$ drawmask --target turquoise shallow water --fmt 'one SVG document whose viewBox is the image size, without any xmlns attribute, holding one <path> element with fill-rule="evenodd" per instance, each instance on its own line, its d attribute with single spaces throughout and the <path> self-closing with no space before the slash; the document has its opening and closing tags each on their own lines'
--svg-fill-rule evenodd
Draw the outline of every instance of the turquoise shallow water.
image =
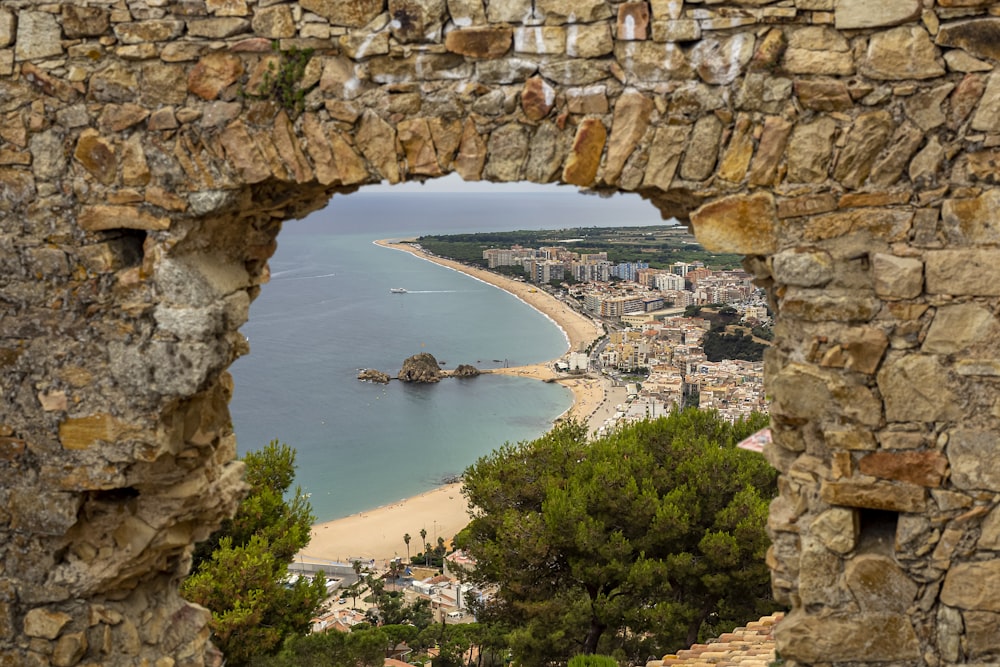
<svg viewBox="0 0 1000 667">
<path fill-rule="evenodd" d="M 372 240 L 437 232 L 552 227 L 550 215 L 533 220 L 528 213 L 556 205 L 547 195 L 519 197 L 516 203 L 499 196 L 394 195 L 381 198 L 352 195 L 303 221 L 286 223 L 271 265 L 272 279 L 251 307 L 250 321 L 241 329 L 250 341 L 251 353 L 231 367 L 236 386 L 231 408 L 240 453 L 254 450 L 276 437 L 297 449 L 297 481 L 310 496 L 318 521 L 334 519 L 427 491 L 502 444 L 538 437 L 572 404 L 571 392 L 559 386 L 520 378 L 493 376 L 463 380 L 449 379 L 433 385 L 369 384 L 356 380 L 359 368 L 375 368 L 395 376 L 406 357 L 426 350 L 449 368 L 467 362 L 482 368 L 536 363 L 560 356 L 567 348 L 565 336 L 550 320 L 507 293 L 469 277 L 401 252 L 374 246 Z M 577 197 L 583 209 L 569 218 L 575 226 L 594 213 L 593 198 Z M 608 221 L 606 217 L 590 224 L 643 224 L 628 216 Z M 406 287 L 408 294 L 390 294 L 392 287 Z"/>
</svg>

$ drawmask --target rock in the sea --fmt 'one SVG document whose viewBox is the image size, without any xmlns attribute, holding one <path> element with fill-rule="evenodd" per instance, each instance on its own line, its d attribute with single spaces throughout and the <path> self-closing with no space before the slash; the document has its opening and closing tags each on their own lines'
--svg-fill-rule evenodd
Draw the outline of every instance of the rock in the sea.
<svg viewBox="0 0 1000 667">
<path fill-rule="evenodd" d="M 380 371 L 373 369 L 364 369 L 359 373 L 358 378 L 359 380 L 385 384 L 388 384 L 391 379 L 389 375 Z"/>
<path fill-rule="evenodd" d="M 480 373 L 479 369 L 469 364 L 459 364 L 452 374 L 455 377 L 459 377 L 461 378 L 478 376 Z"/>
<path fill-rule="evenodd" d="M 438 362 L 432 354 L 428 353 L 420 353 L 406 359 L 397 377 L 400 381 L 409 382 L 433 383 L 439 381 L 442 375 Z"/>
</svg>

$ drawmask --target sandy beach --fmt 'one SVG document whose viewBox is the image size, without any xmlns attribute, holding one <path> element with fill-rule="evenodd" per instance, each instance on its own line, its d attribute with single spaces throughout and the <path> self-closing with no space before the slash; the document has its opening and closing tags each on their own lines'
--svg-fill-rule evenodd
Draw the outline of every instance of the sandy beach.
<svg viewBox="0 0 1000 667">
<path fill-rule="evenodd" d="M 396 503 L 313 526 L 311 543 L 298 558 L 304 561 L 345 561 L 351 558 L 374 559 L 379 567 L 395 556 L 407 557 L 406 533 L 411 536 L 409 555 L 422 551 L 420 531 L 425 529 L 427 542 L 434 545 L 439 537 L 449 540 L 468 523 L 469 517 L 460 482 L 444 486 L 411 498 L 401 499 Z M 604 333 L 599 325 L 546 292 L 525 283 L 446 259 L 426 254 L 412 244 L 389 241 L 376 241 L 381 246 L 407 252 L 469 275 L 507 291 L 552 319 L 565 333 L 569 342 L 568 351 L 583 351 Z M 544 364 L 482 371 L 557 382 L 573 391 L 574 403 L 568 414 L 587 422 L 591 432 L 595 431 L 625 398 L 624 388 L 612 388 L 605 378 L 556 374 L 553 360 Z"/>
</svg>

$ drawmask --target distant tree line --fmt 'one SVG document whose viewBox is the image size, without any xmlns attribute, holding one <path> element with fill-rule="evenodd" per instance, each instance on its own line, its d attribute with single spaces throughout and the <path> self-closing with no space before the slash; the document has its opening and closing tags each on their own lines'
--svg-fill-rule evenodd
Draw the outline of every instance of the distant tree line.
<svg viewBox="0 0 1000 667">
<path fill-rule="evenodd" d="M 736 269 L 741 266 L 742 255 L 709 253 L 690 240 L 690 236 L 678 230 L 676 226 L 655 225 L 646 227 L 581 228 L 556 230 L 525 230 L 420 236 L 417 241 L 425 249 L 437 255 L 477 266 L 486 267 L 487 263 L 482 256 L 484 250 L 491 248 L 508 248 L 517 244 L 527 248 L 556 245 L 577 253 L 594 253 L 607 252 L 609 261 L 616 263 L 645 261 L 653 268 L 665 269 L 675 262 L 692 262 L 699 261 L 716 268 Z"/>
</svg>

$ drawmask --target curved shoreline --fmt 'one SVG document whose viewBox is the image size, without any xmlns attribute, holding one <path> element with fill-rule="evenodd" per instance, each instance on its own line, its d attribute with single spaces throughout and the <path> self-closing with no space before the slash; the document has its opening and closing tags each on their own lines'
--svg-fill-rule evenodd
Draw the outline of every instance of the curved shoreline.
<svg viewBox="0 0 1000 667">
<path fill-rule="evenodd" d="M 408 553 L 403 536 L 410 535 L 409 553 L 413 555 L 421 551 L 419 530 L 427 530 L 427 540 L 433 547 L 438 536 L 448 540 L 468 524 L 469 517 L 460 482 L 441 486 L 421 494 L 387 505 L 339 519 L 316 524 L 312 527 L 310 544 L 295 559 L 305 562 L 344 561 L 351 558 L 374 559 L 380 568 L 391 559 Z M 509 293 L 550 319 L 562 330 L 567 341 L 567 351 L 582 351 L 604 334 L 598 325 L 546 292 L 507 277 L 429 254 L 409 243 L 379 239 L 375 245 L 409 253 L 419 258 L 459 272 Z M 484 374 L 505 374 L 561 384 L 571 390 L 574 401 L 572 407 L 556 419 L 571 415 L 588 422 L 589 431 L 594 431 L 624 398 L 623 389 L 611 389 L 605 378 L 558 375 L 554 369 L 555 359 L 544 363 L 526 366 L 482 370 Z"/>
</svg>

